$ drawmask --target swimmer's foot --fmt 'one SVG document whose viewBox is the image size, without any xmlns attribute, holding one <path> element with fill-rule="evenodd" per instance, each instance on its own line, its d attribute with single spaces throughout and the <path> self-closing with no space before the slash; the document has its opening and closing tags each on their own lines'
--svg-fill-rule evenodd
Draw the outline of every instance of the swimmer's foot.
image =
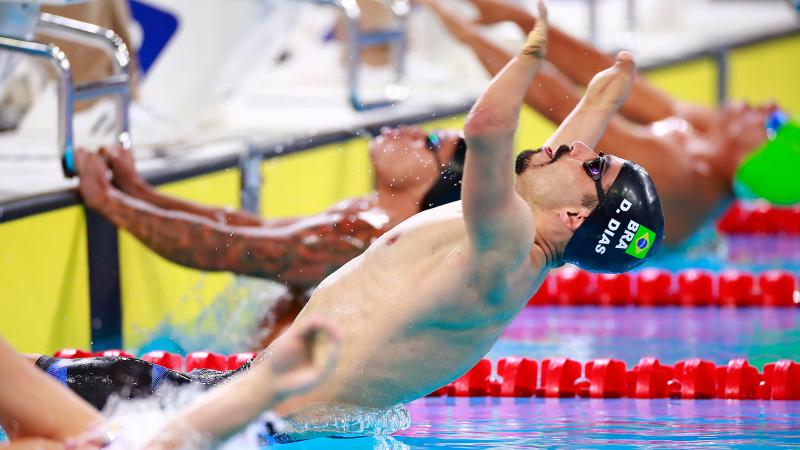
<svg viewBox="0 0 800 450">
<path fill-rule="evenodd" d="M 271 372 L 272 380 L 276 396 L 280 400 L 309 390 L 315 387 L 325 379 L 333 368 L 337 360 L 339 340 L 338 333 L 335 328 L 321 320 L 312 320 L 303 324 L 292 327 L 279 337 L 267 351 L 268 355 L 264 365 Z"/>
<path fill-rule="evenodd" d="M 581 102 L 582 108 L 600 111 L 616 110 L 622 105 L 629 95 L 635 74 L 636 65 L 632 54 L 626 51 L 618 52 L 614 65 L 596 74 L 590 82 Z"/>
</svg>

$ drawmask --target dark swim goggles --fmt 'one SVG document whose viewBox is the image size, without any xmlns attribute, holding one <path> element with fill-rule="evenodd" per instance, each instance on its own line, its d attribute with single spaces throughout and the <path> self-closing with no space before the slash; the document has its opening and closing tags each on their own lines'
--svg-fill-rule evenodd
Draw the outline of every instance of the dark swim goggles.
<svg viewBox="0 0 800 450">
<path fill-rule="evenodd" d="M 464 137 L 459 137 L 456 143 L 456 148 L 452 158 L 449 163 L 449 164 L 454 170 L 463 171 L 467 147 Z M 428 134 L 425 139 L 425 145 L 427 149 L 435 154 L 440 164 L 442 163 L 439 159 L 440 150 L 442 145 L 441 139 L 435 131 Z"/>
<path fill-rule="evenodd" d="M 600 151 L 598 158 L 586 161 L 583 164 L 583 168 L 590 177 L 594 181 L 598 197 L 600 203 L 602 203 L 605 197 L 601 182 L 604 169 L 606 165 L 606 161 L 604 153 Z"/>
</svg>

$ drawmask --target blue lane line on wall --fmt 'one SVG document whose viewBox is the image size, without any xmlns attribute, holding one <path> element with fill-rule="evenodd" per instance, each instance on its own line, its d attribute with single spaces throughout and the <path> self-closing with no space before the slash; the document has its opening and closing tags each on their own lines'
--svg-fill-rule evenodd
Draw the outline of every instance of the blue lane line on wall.
<svg viewBox="0 0 800 450">
<path fill-rule="evenodd" d="M 173 36 L 178 28 L 178 20 L 176 16 L 168 12 L 141 1 L 135 0 L 129 0 L 132 15 L 134 20 L 139 23 L 143 34 L 143 40 L 141 46 L 137 51 L 141 71 L 146 74 Z"/>
</svg>

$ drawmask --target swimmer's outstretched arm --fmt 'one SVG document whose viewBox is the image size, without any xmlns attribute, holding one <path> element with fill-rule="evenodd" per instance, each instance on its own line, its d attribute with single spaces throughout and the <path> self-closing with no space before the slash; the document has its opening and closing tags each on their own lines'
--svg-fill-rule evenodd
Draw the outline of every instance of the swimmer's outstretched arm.
<svg viewBox="0 0 800 450">
<path fill-rule="evenodd" d="M 161 256 L 179 264 L 203 270 L 224 270 L 271 279 L 295 286 L 312 286 L 365 250 L 378 231 L 364 221 L 347 222 L 341 213 L 331 212 L 293 221 L 290 225 L 275 227 L 252 227 L 232 226 L 189 213 L 162 209 L 128 195 L 112 187 L 107 178 L 107 166 L 100 155 L 79 150 L 76 154 L 76 164 L 80 178 L 79 190 L 86 205 L 98 211 L 118 227 L 128 231 Z"/>
<path fill-rule="evenodd" d="M 560 125 L 557 130 L 547 141 L 546 145 L 553 147 L 563 144 L 569 145 L 575 141 L 582 141 L 591 148 L 596 147 L 613 117 L 630 93 L 635 71 L 635 63 L 632 55 L 628 52 L 620 52 L 614 64 L 610 67 L 596 74 L 590 82 L 584 95 L 578 104 Z"/>
<path fill-rule="evenodd" d="M 179 448 L 193 435 L 214 441 L 222 439 L 234 433 L 256 419 L 259 415 L 290 397 L 312 389 L 325 379 L 335 365 L 338 352 L 338 331 L 320 320 L 312 320 L 303 325 L 290 329 L 272 344 L 252 367 L 241 375 L 213 389 L 191 404 L 167 423 L 145 449 L 150 450 L 163 450 Z"/>
<path fill-rule="evenodd" d="M 499 256 L 497 270 L 519 265 L 519 259 L 526 257 L 531 247 L 520 244 L 528 240 L 533 244 L 534 226 L 529 207 L 514 190 L 513 163 L 513 139 L 517 127 L 524 94 L 537 71 L 541 68 L 547 45 L 547 23 L 545 6 L 540 0 L 539 9 L 542 18 L 531 32 L 523 49 L 495 77 L 470 111 L 464 129 L 467 144 L 470 149 L 466 158 L 462 189 L 462 200 L 465 222 L 476 253 L 483 256 L 491 252 Z"/>
<path fill-rule="evenodd" d="M 265 222 L 258 216 L 244 211 L 225 208 L 214 208 L 198 204 L 162 194 L 155 189 L 136 171 L 132 151 L 117 147 L 101 147 L 98 152 L 106 161 L 113 174 L 112 181 L 115 186 L 123 192 L 131 196 L 142 200 L 162 209 L 180 211 L 204 217 L 223 224 L 239 226 L 261 226 Z"/>
<path fill-rule="evenodd" d="M 6 341 L 0 338 L 0 425 L 12 440 L 12 444 L 9 449 L 35 448 L 39 449 L 56 448 L 64 448 L 64 441 L 83 434 L 93 427 L 101 424 L 103 419 L 97 411 L 71 391 L 37 369 L 14 351 Z"/>
</svg>

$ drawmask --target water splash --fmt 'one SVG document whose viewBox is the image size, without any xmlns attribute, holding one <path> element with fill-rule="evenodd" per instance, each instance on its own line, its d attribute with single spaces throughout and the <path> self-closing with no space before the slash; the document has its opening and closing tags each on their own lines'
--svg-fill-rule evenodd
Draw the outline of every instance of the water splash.
<svg viewBox="0 0 800 450">
<path fill-rule="evenodd" d="M 409 428 L 411 424 L 411 415 L 404 405 L 396 405 L 388 409 L 369 408 L 346 405 L 315 405 L 299 415 L 285 419 L 285 434 L 294 437 L 327 435 L 344 436 L 382 436 L 391 434 L 397 431 Z"/>
<path fill-rule="evenodd" d="M 157 436 L 164 426 L 170 422 L 184 408 L 208 391 L 197 386 L 166 386 L 159 391 L 157 396 L 132 400 L 112 397 L 101 413 L 107 418 L 107 423 L 100 429 L 92 429 L 84 435 L 88 440 L 99 433 L 104 435 L 110 431 L 114 437 L 112 449 L 137 449 L 142 448 Z M 182 427 L 174 432 L 180 434 L 181 450 L 193 450 L 215 448 L 226 450 L 241 449 L 258 449 L 261 435 L 265 432 L 268 421 L 276 432 L 285 432 L 284 422 L 268 410 L 247 426 L 220 442 L 215 442 L 206 434 L 201 431 L 195 432 Z"/>
<path fill-rule="evenodd" d="M 211 351 L 225 354 L 238 352 L 256 348 L 261 337 L 270 330 L 264 328 L 265 318 L 272 305 L 287 292 L 286 286 L 270 281 L 242 276 L 237 276 L 216 298 L 212 303 L 201 312 L 195 320 L 188 323 L 179 323 L 171 316 L 167 316 L 155 330 L 138 330 L 139 337 L 133 341 L 144 342 L 136 352 L 143 353 L 152 350 L 165 350 L 180 353 L 188 353 L 194 351 Z M 202 298 L 203 277 L 197 285 L 181 299 L 178 311 L 184 305 L 197 304 Z"/>
</svg>

